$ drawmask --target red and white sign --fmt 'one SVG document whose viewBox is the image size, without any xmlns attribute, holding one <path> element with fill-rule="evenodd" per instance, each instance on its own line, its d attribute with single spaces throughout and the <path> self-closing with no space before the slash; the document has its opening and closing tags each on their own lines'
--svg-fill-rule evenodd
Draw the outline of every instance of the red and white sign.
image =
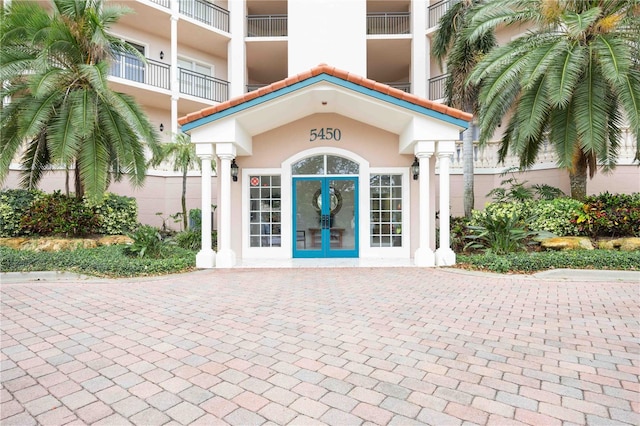
<svg viewBox="0 0 640 426">
<path fill-rule="evenodd" d="M 258 186 L 259 184 L 259 178 L 257 177 L 252 177 L 250 181 L 251 185 L 254 186 Z"/>
</svg>

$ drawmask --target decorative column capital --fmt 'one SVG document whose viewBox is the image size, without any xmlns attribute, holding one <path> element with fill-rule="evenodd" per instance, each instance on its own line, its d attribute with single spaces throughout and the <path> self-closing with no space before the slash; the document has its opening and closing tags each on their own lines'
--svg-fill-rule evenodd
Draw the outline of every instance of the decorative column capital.
<svg viewBox="0 0 640 426">
<path fill-rule="evenodd" d="M 438 158 L 445 158 L 454 155 L 456 147 L 456 141 L 439 141 L 437 145 L 437 154 Z"/>
<path fill-rule="evenodd" d="M 216 156 L 223 160 L 232 160 L 236 157 L 237 153 L 235 144 L 231 143 L 219 143 L 215 145 Z"/>
<path fill-rule="evenodd" d="M 196 150 L 196 154 L 199 158 L 204 159 L 212 159 L 214 155 L 214 147 L 212 143 L 196 143 L 195 146 Z"/>
<path fill-rule="evenodd" d="M 414 155 L 418 158 L 430 158 L 434 154 L 435 150 L 435 141 L 417 141 L 414 146 Z"/>
</svg>

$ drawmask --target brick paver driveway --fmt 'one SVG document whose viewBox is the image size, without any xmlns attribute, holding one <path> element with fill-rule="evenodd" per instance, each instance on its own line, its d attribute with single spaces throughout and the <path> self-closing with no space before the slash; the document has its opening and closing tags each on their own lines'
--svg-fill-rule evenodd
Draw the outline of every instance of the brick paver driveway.
<svg viewBox="0 0 640 426">
<path fill-rule="evenodd" d="M 2 284 L 2 425 L 111 424 L 315 424 L 353 425 L 363 424 L 518 424 L 541 425 L 570 424 L 639 424 L 639 287 L 637 283 L 552 282 L 525 277 L 499 278 L 420 268 L 350 268 L 205 271 L 179 276 L 130 281 Z"/>
</svg>

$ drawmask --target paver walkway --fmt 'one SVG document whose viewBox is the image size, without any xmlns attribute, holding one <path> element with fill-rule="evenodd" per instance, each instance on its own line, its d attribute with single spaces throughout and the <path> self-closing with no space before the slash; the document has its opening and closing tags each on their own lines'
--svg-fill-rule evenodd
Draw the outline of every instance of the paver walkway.
<svg viewBox="0 0 640 426">
<path fill-rule="evenodd" d="M 579 424 L 600 425 L 640 425 L 639 377 L 640 287 L 637 283 L 576 282 L 541 280 L 518 276 L 499 278 L 420 268 L 301 269 L 205 271 L 158 279 L 4 284 L 1 288 L 1 425 L 123 424 L 327 424 L 340 425 L 385 424 L 405 425 L 516 424 L 541 425 Z"/>
</svg>

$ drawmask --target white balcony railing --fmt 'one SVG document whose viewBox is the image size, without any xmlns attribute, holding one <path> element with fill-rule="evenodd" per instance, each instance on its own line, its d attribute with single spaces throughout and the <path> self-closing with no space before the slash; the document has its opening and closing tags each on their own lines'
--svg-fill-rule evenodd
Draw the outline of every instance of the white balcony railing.
<svg viewBox="0 0 640 426">
<path fill-rule="evenodd" d="M 506 169 L 514 167 L 519 167 L 520 162 L 517 156 L 510 154 L 506 157 L 504 163 L 498 163 L 498 153 L 500 146 L 500 141 L 493 141 L 488 143 L 482 148 L 476 143 L 474 147 L 474 170 L 476 174 L 491 173 L 499 173 Z M 622 131 L 617 165 L 633 165 L 634 161 L 636 149 L 634 139 L 629 128 L 627 128 Z M 535 164 L 531 169 L 552 169 L 557 167 L 557 156 L 552 146 L 545 144 L 539 153 Z M 452 174 L 462 174 L 464 162 L 462 145 L 463 141 L 456 142 L 456 150 L 451 161 L 450 170 Z"/>
</svg>

